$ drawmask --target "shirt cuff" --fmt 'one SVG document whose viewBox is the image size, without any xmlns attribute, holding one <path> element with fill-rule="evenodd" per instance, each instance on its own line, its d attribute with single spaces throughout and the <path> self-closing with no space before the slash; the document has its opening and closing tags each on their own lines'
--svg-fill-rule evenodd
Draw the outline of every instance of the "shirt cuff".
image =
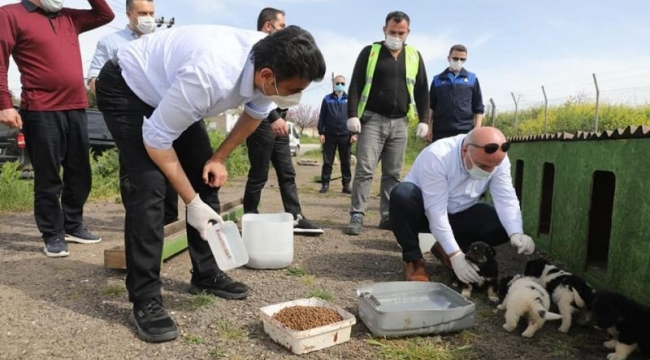
<svg viewBox="0 0 650 360">
<path fill-rule="evenodd" d="M 520 234 L 524 234 L 522 224 L 512 222 L 514 223 L 505 224 L 504 227 L 509 237 L 513 235 L 518 233 Z"/>
</svg>

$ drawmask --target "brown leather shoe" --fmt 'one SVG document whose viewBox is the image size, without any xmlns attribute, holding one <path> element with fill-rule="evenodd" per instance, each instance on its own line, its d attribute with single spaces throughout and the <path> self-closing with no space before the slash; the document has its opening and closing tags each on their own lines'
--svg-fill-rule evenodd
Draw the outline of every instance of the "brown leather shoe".
<svg viewBox="0 0 650 360">
<path fill-rule="evenodd" d="M 449 258 L 442 247 L 438 242 L 435 242 L 431 249 L 431 253 L 449 270 L 453 270 L 450 259 Z"/>
<path fill-rule="evenodd" d="M 424 259 L 420 259 L 410 262 L 404 262 L 404 275 L 406 281 L 421 281 L 426 282 L 430 281 L 427 272 L 426 272 Z"/>
</svg>

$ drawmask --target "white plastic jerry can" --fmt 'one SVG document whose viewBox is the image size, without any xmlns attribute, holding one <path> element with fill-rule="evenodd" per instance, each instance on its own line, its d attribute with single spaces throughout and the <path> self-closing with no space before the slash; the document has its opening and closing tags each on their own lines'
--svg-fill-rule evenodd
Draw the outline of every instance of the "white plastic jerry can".
<svg viewBox="0 0 650 360">
<path fill-rule="evenodd" d="M 223 223 L 217 223 L 211 226 L 208 231 L 208 243 L 218 266 L 223 271 L 227 271 L 244 265 L 248 263 L 249 257 L 245 246 L 237 226 L 233 221 L 226 221 Z"/>
</svg>

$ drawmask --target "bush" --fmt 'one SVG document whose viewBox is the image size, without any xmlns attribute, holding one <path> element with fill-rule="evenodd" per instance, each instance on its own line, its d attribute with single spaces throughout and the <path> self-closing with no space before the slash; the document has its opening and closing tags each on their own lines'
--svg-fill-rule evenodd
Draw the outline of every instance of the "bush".
<svg viewBox="0 0 650 360">
<path fill-rule="evenodd" d="M 120 190 L 119 183 L 119 166 L 118 153 L 117 149 L 110 149 L 97 156 L 91 153 L 92 187 L 90 198 L 97 199 L 112 197 L 118 195 Z"/>
<path fill-rule="evenodd" d="M 33 180 L 20 180 L 20 173 L 19 169 L 20 165 L 18 162 L 7 162 L 9 163 L 4 163 L 0 169 L 0 208 L 3 211 L 27 211 L 32 209 L 33 205 Z"/>
<path fill-rule="evenodd" d="M 241 176 L 247 175 L 250 167 L 250 164 L 248 159 L 246 143 L 244 141 L 241 145 L 234 149 L 226 161 L 226 164 L 229 178 L 233 178 Z M 220 131 L 210 130 L 209 134 L 210 142 L 214 152 L 226 138 L 226 134 Z"/>
</svg>

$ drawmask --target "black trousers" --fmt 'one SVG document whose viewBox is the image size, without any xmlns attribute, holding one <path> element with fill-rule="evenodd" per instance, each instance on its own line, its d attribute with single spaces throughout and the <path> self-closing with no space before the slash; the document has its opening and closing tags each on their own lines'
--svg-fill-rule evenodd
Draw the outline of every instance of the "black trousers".
<svg viewBox="0 0 650 360">
<path fill-rule="evenodd" d="M 350 142 L 350 135 L 335 135 L 325 134 L 325 141 L 323 145 L 323 164 L 321 174 L 321 178 L 322 184 L 330 184 L 333 163 L 336 150 L 338 149 L 342 175 L 342 182 L 343 186 L 350 184 L 352 178 L 350 164 L 352 144 Z"/>
<path fill-rule="evenodd" d="M 125 250 L 127 269 L 126 285 L 130 301 L 136 302 L 160 295 L 161 291 L 160 271 L 164 241 L 163 227 L 166 180 L 165 176 L 147 154 L 142 138 L 143 117 L 149 117 L 154 109 L 138 98 L 129 88 L 121 76 L 121 69 L 110 61 L 101 70 L 96 84 L 98 108 L 103 114 L 109 129 L 123 158 L 123 162 L 130 182 L 125 221 Z M 179 138 L 174 141 L 173 145 L 183 169 L 195 190 L 203 201 L 218 211 L 219 207 L 218 191 L 203 183 L 202 176 L 203 166 L 213 153 L 204 123 L 200 120 L 185 130 Z M 217 266 L 207 242 L 202 239 L 197 230 L 188 225 L 186 229 L 194 277 L 210 276 L 220 271 Z"/>
<path fill-rule="evenodd" d="M 263 120 L 253 134 L 246 139 L 250 166 L 243 201 L 244 213 L 257 213 L 263 189 L 268 179 L 269 169 L 269 164 L 272 163 L 277 175 L 282 202 L 285 211 L 294 215 L 301 214 L 301 210 L 295 181 L 296 173 L 292 161 L 288 136 L 278 136 L 272 131 L 270 122 Z"/>
<path fill-rule="evenodd" d="M 419 245 L 418 233 L 430 233 L 429 222 L 424 211 L 424 203 L 421 190 L 415 184 L 408 182 L 402 182 L 393 189 L 390 195 L 390 217 L 391 227 L 395 236 L 403 251 L 403 261 L 408 262 L 423 258 Z M 448 215 L 449 221 L 456 240 L 461 250 L 465 252 L 474 241 L 482 241 L 492 246 L 497 246 L 509 241 L 509 237 L 501 223 L 494 207 L 486 203 L 479 203 L 462 212 Z"/>
<path fill-rule="evenodd" d="M 170 183 L 166 181 L 166 189 L 164 205 L 164 224 L 166 225 L 174 222 L 178 220 L 178 194 Z M 127 207 L 129 186 L 128 174 L 124 162 L 123 156 L 119 153 L 118 157 L 120 169 L 119 170 L 120 192 L 122 202 L 125 208 Z"/>
<path fill-rule="evenodd" d="M 71 233 L 83 227 L 83 207 L 91 190 L 92 178 L 90 162 L 87 120 L 85 109 L 61 111 L 35 111 L 21 110 L 20 114 L 23 120 L 26 146 L 34 171 L 34 213 L 37 226 L 44 240 L 54 237 L 64 238 L 64 233 Z M 59 174 L 63 167 L 63 177 Z"/>
</svg>

